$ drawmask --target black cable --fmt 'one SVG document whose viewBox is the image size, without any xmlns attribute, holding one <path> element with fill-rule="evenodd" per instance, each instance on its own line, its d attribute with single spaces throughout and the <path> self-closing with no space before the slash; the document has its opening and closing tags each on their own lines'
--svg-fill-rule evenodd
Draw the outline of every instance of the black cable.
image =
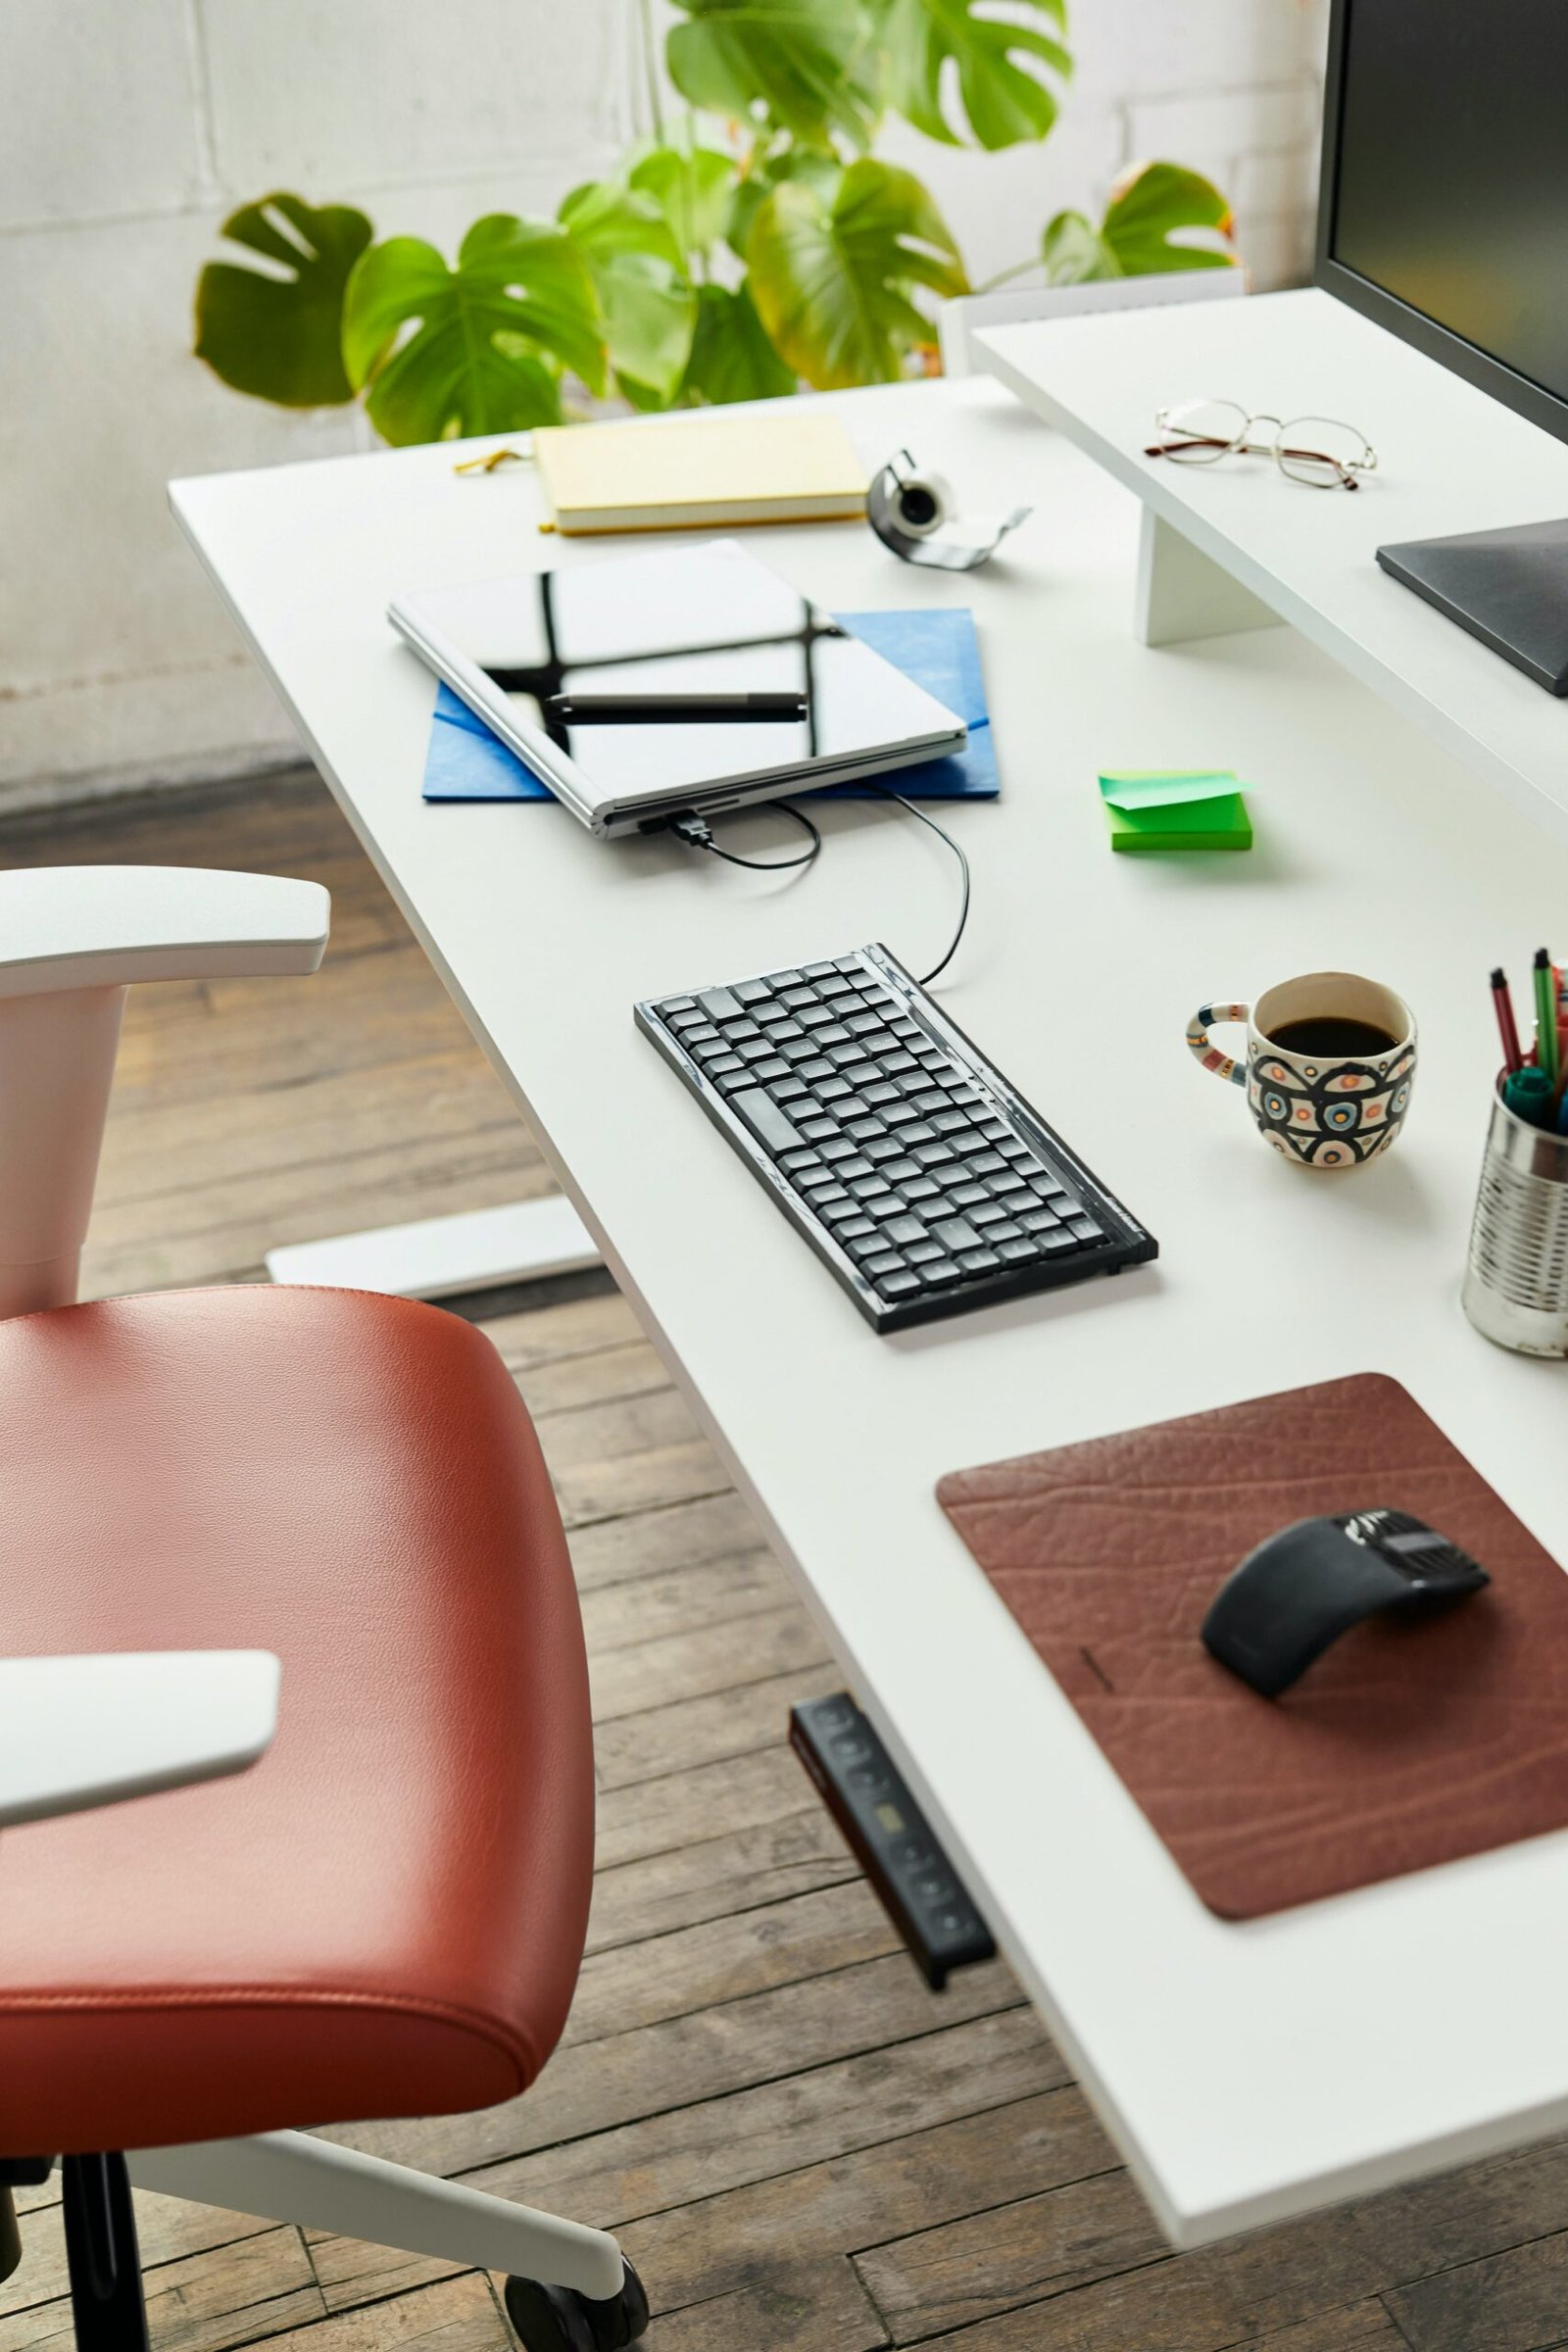
<svg viewBox="0 0 1568 2352">
<path fill-rule="evenodd" d="M 703 850 L 735 865 L 765 872 L 803 868 L 813 862 L 823 847 L 820 831 L 804 810 L 786 800 L 769 803 L 795 819 L 810 837 L 810 847 L 797 858 L 763 860 L 743 858 L 718 848 L 706 819 L 694 810 L 668 820 L 669 830 L 689 846 Z M 899 806 L 933 831 L 956 858 L 961 877 L 961 901 L 957 923 L 943 957 L 916 984 L 926 987 L 948 967 L 960 944 L 969 914 L 971 879 L 967 857 L 958 842 L 927 812 L 901 794 L 873 779 L 863 779 L 869 789 Z"/>
<path fill-rule="evenodd" d="M 669 829 L 689 846 L 704 850 L 732 864 L 762 872 L 801 868 L 812 863 L 822 849 L 822 836 L 813 821 L 798 807 L 784 799 L 767 804 L 793 817 L 810 837 L 810 846 L 798 857 L 764 860 L 743 858 L 718 847 L 705 818 L 693 810 L 669 820 Z"/>
<path fill-rule="evenodd" d="M 873 779 L 863 779 L 870 789 L 898 805 L 932 830 L 953 852 L 958 862 L 961 876 L 961 902 L 957 923 L 948 947 L 940 961 L 916 983 L 922 987 L 927 986 L 945 970 L 956 952 L 964 932 L 970 906 L 970 871 L 967 858 L 959 843 L 923 809 L 901 794 Z"/>
</svg>

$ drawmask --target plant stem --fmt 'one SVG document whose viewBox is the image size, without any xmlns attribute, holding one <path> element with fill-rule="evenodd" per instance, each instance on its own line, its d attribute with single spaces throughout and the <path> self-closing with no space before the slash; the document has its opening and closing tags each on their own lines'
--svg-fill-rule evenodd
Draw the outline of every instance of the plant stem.
<svg viewBox="0 0 1568 2352">
<path fill-rule="evenodd" d="M 653 135 L 658 144 L 663 145 L 664 131 L 651 0 L 638 0 L 640 43 L 647 86 Z"/>
<path fill-rule="evenodd" d="M 973 290 L 978 294 L 985 294 L 996 290 L 1009 281 L 1040 266 L 1040 256 L 1036 254 L 996 273 Z"/>
</svg>

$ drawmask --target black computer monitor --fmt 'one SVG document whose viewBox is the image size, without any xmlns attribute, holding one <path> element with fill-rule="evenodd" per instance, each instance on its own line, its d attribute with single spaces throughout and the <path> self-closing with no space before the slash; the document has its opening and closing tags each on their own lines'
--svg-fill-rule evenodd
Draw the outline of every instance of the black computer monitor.
<svg viewBox="0 0 1568 2352">
<path fill-rule="evenodd" d="M 1568 0 L 1332 0 L 1316 269 L 1318 284 L 1558 438 L 1568 442 Z M 1568 690 L 1568 521 L 1554 521 L 1378 551 L 1385 568 L 1556 693 Z M 1456 472 L 1467 463 L 1462 447 L 1450 453 Z"/>
<path fill-rule="evenodd" d="M 1557 436 L 1568 441 L 1568 8 L 1559 0 L 1335 0 L 1330 36 L 1316 275 L 1321 285 Z"/>
</svg>

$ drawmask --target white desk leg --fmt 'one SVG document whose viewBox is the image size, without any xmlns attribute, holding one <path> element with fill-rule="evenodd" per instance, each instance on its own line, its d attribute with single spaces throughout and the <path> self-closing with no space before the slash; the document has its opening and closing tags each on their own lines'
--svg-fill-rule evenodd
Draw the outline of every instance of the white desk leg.
<svg viewBox="0 0 1568 2352">
<path fill-rule="evenodd" d="M 126 2162 L 135 2186 L 285 2224 L 317 2228 L 377 2245 L 575 2289 L 602 2301 L 620 2293 L 623 2262 L 614 2237 L 580 2224 L 515 2205 L 498 2196 L 412 2170 L 299 2132 L 282 2132 L 129 2153 Z"/>
<path fill-rule="evenodd" d="M 1136 590 L 1135 632 L 1141 642 L 1153 647 L 1280 624 L 1280 615 L 1146 506 L 1143 510 Z"/>
<path fill-rule="evenodd" d="M 566 1198 L 556 1196 L 279 1248 L 267 1253 L 266 1265 L 272 1282 L 357 1289 L 416 1298 L 433 1298 L 578 1270 L 602 1262 L 597 1246 Z"/>
</svg>

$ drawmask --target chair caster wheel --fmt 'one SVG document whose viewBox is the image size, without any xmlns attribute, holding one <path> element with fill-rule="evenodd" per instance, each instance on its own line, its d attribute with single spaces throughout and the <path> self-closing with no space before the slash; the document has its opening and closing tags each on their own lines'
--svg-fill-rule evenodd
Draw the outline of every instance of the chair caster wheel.
<svg viewBox="0 0 1568 2352">
<path fill-rule="evenodd" d="M 647 2296 L 633 2265 L 623 2257 L 623 2281 L 618 2295 L 597 2301 L 575 2290 L 514 2277 L 507 2278 L 503 2295 L 508 2315 L 525 2352 L 622 2352 L 642 2336 L 650 2324 Z"/>
</svg>

